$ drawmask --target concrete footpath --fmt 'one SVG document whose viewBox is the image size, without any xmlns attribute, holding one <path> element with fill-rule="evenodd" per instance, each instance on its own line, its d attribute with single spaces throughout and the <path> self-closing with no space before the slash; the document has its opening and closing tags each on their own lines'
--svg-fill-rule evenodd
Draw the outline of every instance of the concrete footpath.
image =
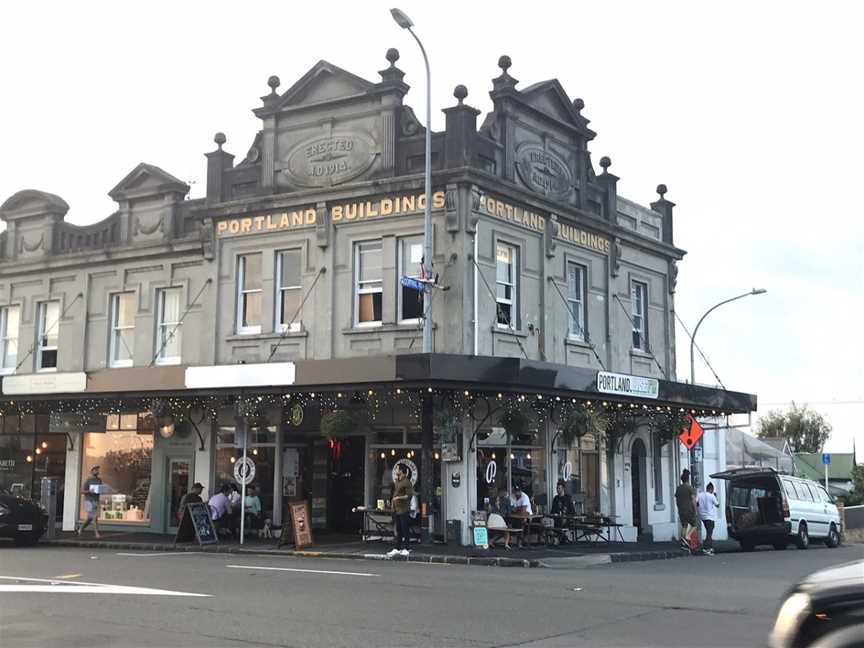
<svg viewBox="0 0 864 648">
<path fill-rule="evenodd" d="M 609 563 L 670 559 L 690 556 L 670 542 L 664 543 L 582 543 L 552 546 L 538 545 L 520 549 L 505 550 L 499 547 L 489 550 L 436 543 L 413 545 L 408 558 L 397 557 L 392 560 L 444 564 L 505 567 L 574 569 Z M 86 533 L 82 538 L 73 533 L 63 533 L 59 538 L 42 540 L 44 544 L 55 546 L 108 549 L 127 551 L 195 552 L 365 560 L 387 560 L 386 554 L 393 546 L 383 542 L 364 543 L 348 536 L 323 537 L 312 546 L 297 550 L 288 545 L 279 548 L 276 540 L 249 539 L 241 546 L 237 540 L 202 546 L 192 543 L 174 544 L 174 536 L 145 533 L 121 533 L 107 532 L 99 540 Z M 718 553 L 738 550 L 736 543 L 715 543 Z"/>
</svg>

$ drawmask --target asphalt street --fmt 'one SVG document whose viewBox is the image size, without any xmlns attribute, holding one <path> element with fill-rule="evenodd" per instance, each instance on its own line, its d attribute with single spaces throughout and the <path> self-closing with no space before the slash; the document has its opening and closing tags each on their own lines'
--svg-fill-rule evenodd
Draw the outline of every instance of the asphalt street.
<svg viewBox="0 0 864 648">
<path fill-rule="evenodd" d="M 42 547 L 22 549 L 0 544 L 0 645 L 17 647 L 228 647 L 281 646 L 301 647 L 374 646 L 583 647 L 644 646 L 705 647 L 758 646 L 764 642 L 780 596 L 795 580 L 815 569 L 864 557 L 864 545 L 851 545 L 832 550 L 816 546 L 807 551 L 769 551 L 606 565 L 580 569 L 526 569 L 283 557 L 129 552 Z"/>
</svg>

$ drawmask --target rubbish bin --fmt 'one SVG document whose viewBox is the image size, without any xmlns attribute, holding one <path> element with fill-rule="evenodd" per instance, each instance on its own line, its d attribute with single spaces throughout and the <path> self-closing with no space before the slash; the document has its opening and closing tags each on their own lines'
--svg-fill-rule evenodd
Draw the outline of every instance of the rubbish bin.
<svg viewBox="0 0 864 648">
<path fill-rule="evenodd" d="M 449 545 L 462 546 L 461 524 L 461 520 L 455 519 L 457 520 L 448 520 L 446 529 L 447 535 L 447 544 Z"/>
<path fill-rule="evenodd" d="M 57 537 L 56 523 L 57 507 L 58 485 L 59 478 L 55 477 L 43 477 L 41 480 L 41 504 L 46 509 L 48 516 L 46 532 L 45 537 L 49 539 Z"/>
</svg>

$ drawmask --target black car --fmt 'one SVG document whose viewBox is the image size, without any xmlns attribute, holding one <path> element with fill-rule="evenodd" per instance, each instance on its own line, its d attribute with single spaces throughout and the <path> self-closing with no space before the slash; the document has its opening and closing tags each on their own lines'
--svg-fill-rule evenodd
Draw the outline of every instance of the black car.
<svg viewBox="0 0 864 648">
<path fill-rule="evenodd" d="M 864 646 L 864 559 L 815 572 L 806 577 L 787 593 L 778 612 L 769 641 L 770 648 L 852 648 Z"/>
<path fill-rule="evenodd" d="M 34 545 L 47 530 L 48 514 L 39 503 L 29 499 L 13 495 L 4 490 L 0 489 L 0 538 L 10 538 L 19 546 Z"/>
</svg>

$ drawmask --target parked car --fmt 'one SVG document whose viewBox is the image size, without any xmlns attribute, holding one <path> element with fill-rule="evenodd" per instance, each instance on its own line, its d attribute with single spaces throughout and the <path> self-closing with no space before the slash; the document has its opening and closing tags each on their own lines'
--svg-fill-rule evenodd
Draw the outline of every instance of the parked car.
<svg viewBox="0 0 864 648">
<path fill-rule="evenodd" d="M 808 576 L 787 592 L 779 609 L 769 641 L 770 648 L 852 648 L 864 645 L 864 559 L 815 572 Z"/>
<path fill-rule="evenodd" d="M 0 489 L 0 537 L 12 538 L 16 545 L 23 546 L 36 544 L 45 532 L 48 522 L 48 513 L 38 502 L 11 494 L 7 491 Z"/>
<path fill-rule="evenodd" d="M 786 549 L 791 542 L 800 549 L 807 549 L 812 538 L 821 541 L 831 548 L 839 546 L 841 539 L 841 525 L 838 511 L 831 497 L 821 485 L 813 481 L 779 473 L 772 468 L 742 468 L 710 475 L 714 479 L 727 480 L 726 517 L 729 536 L 737 540 L 744 551 L 751 551 L 758 545 L 771 545 L 777 550 Z"/>
</svg>

